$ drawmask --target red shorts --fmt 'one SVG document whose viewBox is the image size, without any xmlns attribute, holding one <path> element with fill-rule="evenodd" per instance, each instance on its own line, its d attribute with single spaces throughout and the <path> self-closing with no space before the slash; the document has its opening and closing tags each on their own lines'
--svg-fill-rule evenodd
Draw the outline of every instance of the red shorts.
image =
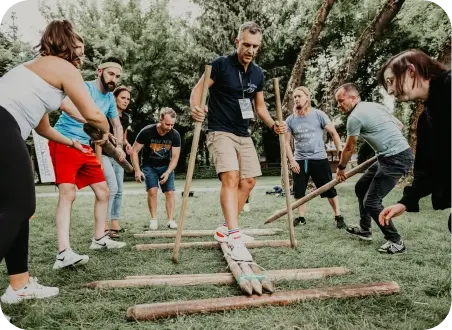
<svg viewBox="0 0 452 330">
<path fill-rule="evenodd" d="M 98 161 L 92 148 L 86 144 L 82 146 L 90 152 L 86 153 L 83 153 L 75 149 L 62 144 L 49 141 L 50 154 L 55 172 L 55 184 L 68 183 L 75 184 L 80 189 L 81 189 L 89 185 L 105 181 L 105 177 L 101 165 Z"/>
</svg>

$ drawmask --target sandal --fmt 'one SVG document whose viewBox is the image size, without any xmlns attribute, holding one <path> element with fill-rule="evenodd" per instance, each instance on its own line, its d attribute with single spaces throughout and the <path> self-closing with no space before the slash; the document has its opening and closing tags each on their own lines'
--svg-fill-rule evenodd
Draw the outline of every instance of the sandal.
<svg viewBox="0 0 452 330">
<path fill-rule="evenodd" d="M 119 232 L 121 231 L 119 230 L 110 229 L 110 231 L 109 235 L 111 239 L 119 239 L 120 237 Z"/>
</svg>

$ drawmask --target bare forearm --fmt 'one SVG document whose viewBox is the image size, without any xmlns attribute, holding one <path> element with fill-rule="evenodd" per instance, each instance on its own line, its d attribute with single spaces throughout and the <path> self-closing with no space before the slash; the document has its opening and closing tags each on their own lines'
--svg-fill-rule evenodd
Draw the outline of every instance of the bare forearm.
<svg viewBox="0 0 452 330">
<path fill-rule="evenodd" d="M 178 161 L 179 157 L 173 157 L 170 162 L 167 170 L 168 173 L 171 173 L 177 166 Z"/>
<path fill-rule="evenodd" d="M 117 125 L 113 126 L 114 135 L 118 142 L 122 145 L 124 144 L 123 142 L 124 140 L 123 129 L 121 125 Z"/>
<path fill-rule="evenodd" d="M 267 126 L 270 128 L 272 128 L 275 123 L 275 122 L 268 112 L 267 108 L 263 108 L 261 109 L 257 109 L 256 113 L 257 113 L 258 116 L 265 124 Z"/>
<path fill-rule="evenodd" d="M 286 141 L 285 149 L 286 147 L 286 153 L 287 157 L 290 162 L 294 162 L 295 161 L 291 146 Z"/>
<path fill-rule="evenodd" d="M 131 159 L 132 165 L 134 169 L 135 173 L 136 172 L 140 171 L 139 161 L 138 152 L 133 152 L 131 155 Z"/>
<path fill-rule="evenodd" d="M 35 131 L 40 135 L 46 138 L 51 141 L 62 144 L 66 145 L 71 146 L 73 145 L 73 141 L 70 139 L 66 137 L 53 128 L 49 126 L 48 128 L 42 129 L 36 127 Z"/>
<path fill-rule="evenodd" d="M 95 155 L 98 161 L 102 164 L 102 149 L 99 145 L 95 144 Z"/>
<path fill-rule="evenodd" d="M 339 135 L 337 133 L 332 135 L 333 141 L 336 147 L 337 152 L 342 151 L 342 147 Z"/>
<path fill-rule="evenodd" d="M 349 161 L 353 153 L 353 150 L 347 149 L 349 148 L 344 148 L 343 152 L 342 150 L 342 155 L 340 161 L 338 165 L 342 167 L 345 167 Z"/>
<path fill-rule="evenodd" d="M 192 108 L 195 106 L 200 106 L 199 101 L 201 98 L 202 91 L 200 87 L 199 89 L 197 85 L 192 91 L 191 95 L 190 96 L 190 107 Z"/>
</svg>

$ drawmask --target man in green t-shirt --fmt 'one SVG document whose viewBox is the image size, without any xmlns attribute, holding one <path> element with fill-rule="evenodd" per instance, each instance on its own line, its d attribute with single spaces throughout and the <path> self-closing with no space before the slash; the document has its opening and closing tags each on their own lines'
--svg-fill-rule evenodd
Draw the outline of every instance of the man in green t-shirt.
<svg viewBox="0 0 452 330">
<path fill-rule="evenodd" d="M 362 137 L 372 148 L 378 157 L 376 162 L 366 171 L 356 184 L 355 191 L 358 198 L 360 215 L 360 224 L 348 227 L 346 231 L 355 237 L 368 241 L 372 240 L 371 226 L 373 218 L 383 233 L 387 242 L 377 250 L 382 253 L 393 254 L 403 253 L 407 251 L 400 235 L 392 222 L 383 226 L 379 224 L 378 218 L 380 213 L 383 209 L 382 200 L 395 186 L 401 177 L 409 171 L 413 164 L 413 155 L 408 143 L 399 128 L 396 120 L 383 105 L 370 102 L 362 102 L 355 84 L 348 83 L 339 87 L 335 93 L 335 97 L 342 112 L 348 114 L 347 125 L 347 140 L 336 172 L 338 181 L 342 182 L 346 179 L 344 170 L 356 147 L 358 136 Z"/>
</svg>

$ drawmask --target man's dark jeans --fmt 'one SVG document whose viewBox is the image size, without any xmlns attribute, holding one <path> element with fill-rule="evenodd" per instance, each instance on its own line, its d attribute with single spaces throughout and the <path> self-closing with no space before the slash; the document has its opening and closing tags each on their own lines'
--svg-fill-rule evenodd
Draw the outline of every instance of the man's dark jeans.
<svg viewBox="0 0 452 330">
<path fill-rule="evenodd" d="M 411 149 L 407 149 L 395 155 L 386 157 L 382 156 L 366 171 L 356 184 L 355 189 L 356 196 L 358 197 L 360 214 L 360 225 L 363 230 L 368 231 L 371 229 L 372 219 L 374 219 L 383 233 L 386 239 L 396 243 L 400 242 L 400 236 L 392 221 L 390 221 L 389 225 L 381 226 L 378 220 L 379 215 L 384 208 L 382 204 L 383 199 L 395 186 L 401 177 L 409 172 L 413 164 L 414 157 Z"/>
</svg>

